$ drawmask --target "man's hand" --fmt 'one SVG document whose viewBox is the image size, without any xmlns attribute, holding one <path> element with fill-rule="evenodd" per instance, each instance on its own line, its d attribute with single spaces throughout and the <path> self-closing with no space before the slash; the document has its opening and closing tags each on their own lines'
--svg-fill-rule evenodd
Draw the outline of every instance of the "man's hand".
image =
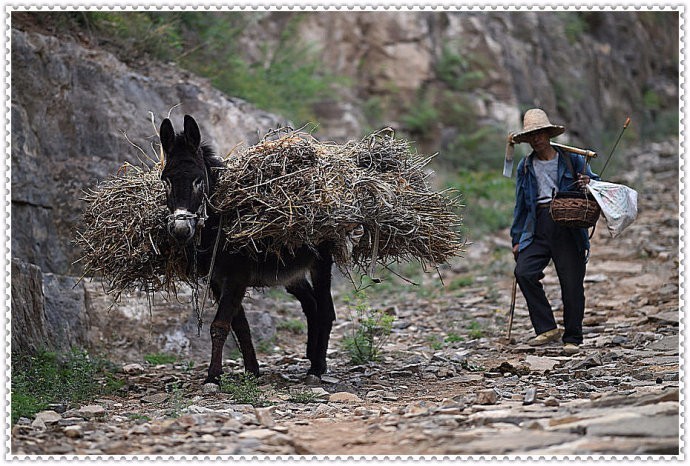
<svg viewBox="0 0 690 466">
<path fill-rule="evenodd" d="M 512 250 L 514 258 L 517 262 L 518 252 L 519 244 L 517 244 L 513 246 Z"/>
<path fill-rule="evenodd" d="M 578 174 L 578 179 L 576 183 L 580 189 L 584 189 L 586 185 L 590 183 L 590 177 L 587 175 L 582 174 Z"/>
</svg>

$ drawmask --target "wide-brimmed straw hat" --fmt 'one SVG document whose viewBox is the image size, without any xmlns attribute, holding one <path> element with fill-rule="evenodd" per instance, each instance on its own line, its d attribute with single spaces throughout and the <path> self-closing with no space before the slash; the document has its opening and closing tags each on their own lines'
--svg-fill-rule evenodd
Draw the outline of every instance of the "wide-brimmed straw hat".
<svg viewBox="0 0 690 466">
<path fill-rule="evenodd" d="M 543 110 L 536 108 L 525 111 L 523 119 L 523 130 L 513 134 L 513 141 L 516 143 L 521 143 L 526 142 L 526 137 L 531 133 L 541 130 L 545 130 L 548 132 L 550 139 L 561 134 L 565 131 L 565 126 L 555 125 L 551 123 L 547 115 Z"/>
</svg>

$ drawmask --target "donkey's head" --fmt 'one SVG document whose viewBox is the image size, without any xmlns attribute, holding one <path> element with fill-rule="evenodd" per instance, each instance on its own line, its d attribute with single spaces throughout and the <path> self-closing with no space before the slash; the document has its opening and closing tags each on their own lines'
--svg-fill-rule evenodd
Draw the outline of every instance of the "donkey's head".
<svg viewBox="0 0 690 466">
<path fill-rule="evenodd" d="M 184 116 L 184 131 L 180 134 L 176 134 L 169 119 L 163 120 L 160 129 L 160 138 L 165 157 L 165 164 L 161 177 L 166 190 L 167 204 L 170 214 L 168 218 L 168 231 L 178 242 L 185 243 L 191 240 L 194 235 L 197 226 L 201 227 L 206 217 L 206 198 L 209 193 L 209 177 L 205 166 L 199 127 L 194 119 L 188 115 Z"/>
</svg>

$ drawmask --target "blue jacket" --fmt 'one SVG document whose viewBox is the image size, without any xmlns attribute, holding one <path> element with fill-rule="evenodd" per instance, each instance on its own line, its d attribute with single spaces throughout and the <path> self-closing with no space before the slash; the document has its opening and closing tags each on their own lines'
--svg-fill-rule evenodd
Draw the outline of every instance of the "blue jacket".
<svg viewBox="0 0 690 466">
<path fill-rule="evenodd" d="M 536 222 L 538 189 L 536 177 L 532 161 L 535 152 L 531 154 L 521 160 L 517 167 L 516 202 L 513 217 L 513 221 L 510 232 L 513 246 L 519 244 L 518 251 L 522 251 L 532 242 L 535 231 Z M 581 173 L 586 159 L 578 154 L 567 152 L 554 147 L 559 154 L 558 171 L 558 191 L 574 191 L 579 190 L 564 158 L 566 156 L 570 157 L 575 173 Z M 579 251 L 589 251 L 590 246 L 588 232 L 586 228 L 573 229 L 573 237 L 577 244 Z M 593 173 L 588 165 L 585 173 L 592 179 L 599 180 L 599 176 Z"/>
</svg>

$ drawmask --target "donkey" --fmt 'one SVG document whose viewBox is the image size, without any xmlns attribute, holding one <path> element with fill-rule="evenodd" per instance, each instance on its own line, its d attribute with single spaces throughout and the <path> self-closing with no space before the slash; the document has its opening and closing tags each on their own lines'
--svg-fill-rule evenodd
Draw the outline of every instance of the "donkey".
<svg viewBox="0 0 690 466">
<path fill-rule="evenodd" d="M 306 354 L 311 363 L 307 375 L 319 377 L 327 371 L 326 354 L 335 313 L 331 293 L 332 243 L 321 244 L 315 250 L 303 247 L 290 254 L 286 253 L 279 256 L 267 254 L 259 260 L 242 253 L 231 253 L 218 246 L 212 272 L 211 269 L 214 247 L 220 226 L 220 215 L 209 202 L 218 180 L 218 168 L 223 167 L 223 162 L 207 144 L 202 144 L 199 126 L 191 116 L 184 115 L 184 132 L 176 134 L 170 120 L 166 118 L 160 126 L 160 138 L 165 157 L 165 164 L 161 176 L 166 192 L 166 201 L 169 212 L 167 227 L 169 234 L 186 249 L 187 257 L 196 259 L 197 273 L 201 276 L 212 274 L 209 278 L 211 290 L 218 305 L 216 314 L 210 328 L 212 347 L 211 361 L 205 383 L 219 383 L 222 372 L 222 350 L 231 329 L 237 338 L 243 358 L 245 371 L 258 376 L 259 368 L 242 302 L 248 287 L 282 286 L 300 302 L 307 321 L 308 330 Z M 200 243 L 192 239 L 200 228 Z"/>
</svg>

